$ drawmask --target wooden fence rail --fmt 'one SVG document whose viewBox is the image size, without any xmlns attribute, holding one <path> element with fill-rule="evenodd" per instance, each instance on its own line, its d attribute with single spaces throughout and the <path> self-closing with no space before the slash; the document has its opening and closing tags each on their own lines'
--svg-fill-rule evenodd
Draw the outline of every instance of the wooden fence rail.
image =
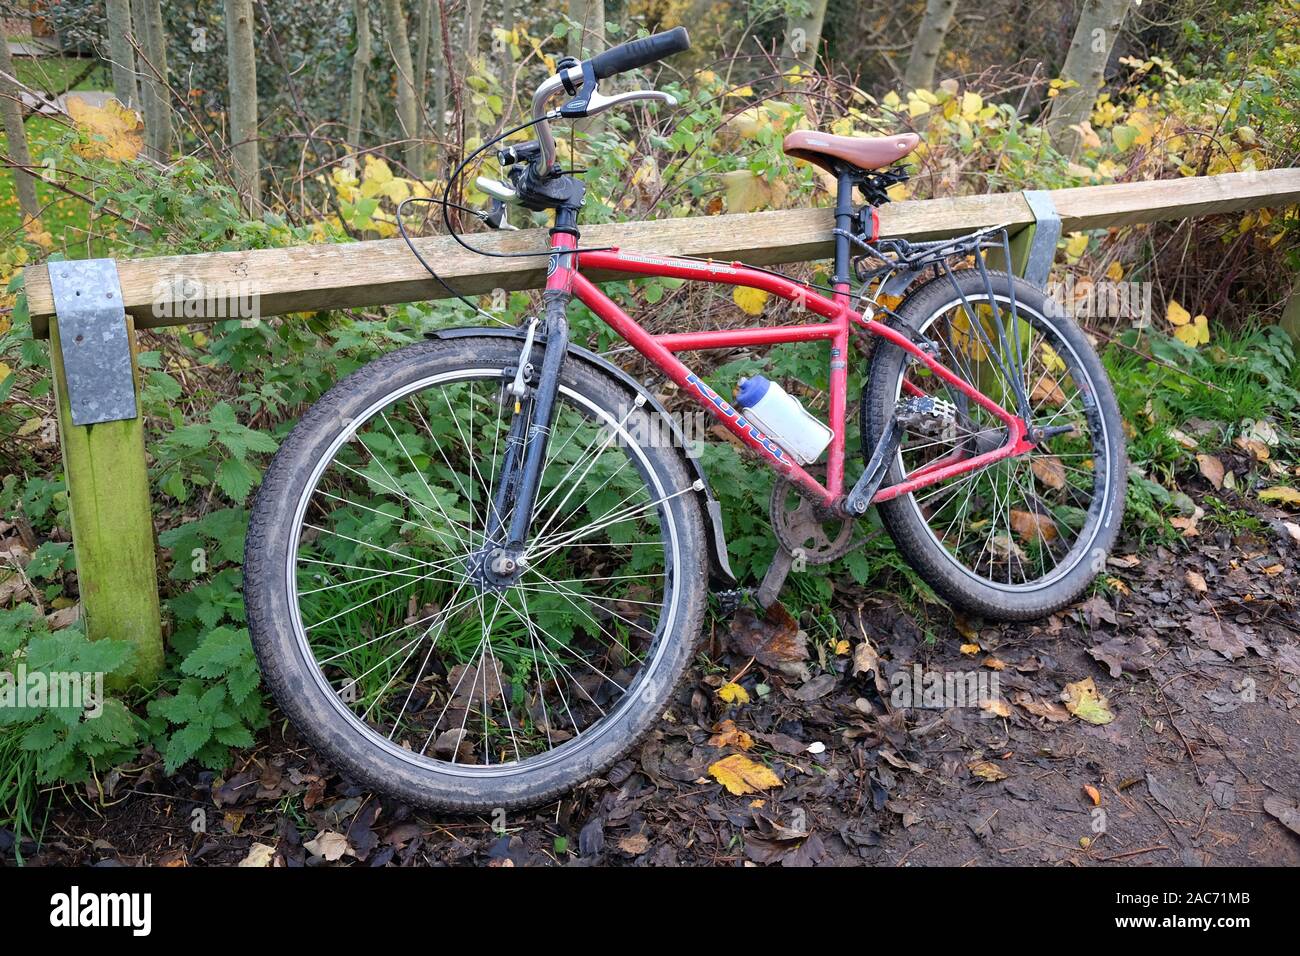
<svg viewBox="0 0 1300 956">
<path fill-rule="evenodd" d="M 140 646 L 137 673 L 146 679 L 158 669 L 162 656 L 154 545 L 141 418 L 82 425 L 73 423 L 58 336 L 55 301 L 46 264 L 26 268 L 25 287 L 35 335 L 50 338 L 59 414 L 60 440 L 66 470 L 83 610 L 89 636 L 129 637 Z M 447 291 L 426 274 L 400 239 L 128 260 L 117 262 L 138 405 L 138 374 L 134 369 L 134 330 L 218 321 L 228 315 L 186 314 L 185 301 L 234 286 L 255 297 L 258 316 L 446 298 Z M 583 245 L 770 265 L 825 258 L 831 254 L 833 221 L 830 209 L 808 209 L 590 226 L 583 230 Z M 1048 193 L 1065 232 L 1289 206 L 1300 202 L 1300 168 L 1207 177 L 1054 190 Z M 1013 236 L 1013 267 L 1021 272 L 1039 218 L 1022 192 L 894 203 L 881 209 L 881 234 L 919 240 L 957 235 L 983 226 L 1006 225 Z M 466 294 L 539 287 L 544 281 L 545 259 L 502 259 L 476 256 L 445 236 L 417 240 L 419 249 L 441 275 Z M 491 251 L 535 251 L 547 245 L 544 229 L 474 236 L 474 244 Z M 616 274 L 594 274 L 596 280 L 619 278 Z"/>
</svg>

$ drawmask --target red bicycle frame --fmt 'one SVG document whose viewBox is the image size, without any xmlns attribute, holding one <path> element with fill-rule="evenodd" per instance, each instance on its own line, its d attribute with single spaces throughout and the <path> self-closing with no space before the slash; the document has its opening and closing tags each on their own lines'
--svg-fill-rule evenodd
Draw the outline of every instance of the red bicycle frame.
<svg viewBox="0 0 1300 956">
<path fill-rule="evenodd" d="M 811 498 L 839 511 L 844 498 L 847 361 L 851 323 L 905 350 L 931 372 L 1003 422 L 1007 428 L 1007 440 L 997 449 L 969 457 L 958 455 L 931 463 L 897 484 L 879 489 L 871 502 L 882 502 L 1030 450 L 1025 423 L 913 343 L 907 336 L 852 309 L 848 283 L 837 283 L 833 299 L 817 294 L 804 284 L 736 262 L 728 263 L 609 250 L 576 252 L 576 236 L 558 230 L 553 236 L 553 253 L 546 288 L 574 295 L 673 382 L 692 395 L 732 434 Z M 833 434 L 828 452 L 826 485 L 820 482 L 676 357 L 679 352 L 826 340 L 830 348 L 829 425 Z M 583 269 L 675 278 L 758 289 L 800 304 L 827 321 L 782 326 L 654 335 L 646 331 L 583 274 Z"/>
</svg>

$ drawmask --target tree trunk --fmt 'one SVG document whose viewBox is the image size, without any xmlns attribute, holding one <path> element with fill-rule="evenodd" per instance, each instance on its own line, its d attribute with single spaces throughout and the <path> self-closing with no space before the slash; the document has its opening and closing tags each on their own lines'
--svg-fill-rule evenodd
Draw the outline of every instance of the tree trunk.
<svg viewBox="0 0 1300 956">
<path fill-rule="evenodd" d="M 586 59 L 606 49 L 605 19 L 605 0 L 569 0 L 569 18 L 579 25 L 570 27 L 567 39 L 567 53 L 579 59 Z M 603 117 L 598 117 L 573 121 L 573 129 L 590 136 L 598 132 L 603 127 Z M 611 77 L 603 81 L 607 93 L 616 88 L 617 77 Z"/>
<path fill-rule="evenodd" d="M 605 26 L 606 17 L 604 0 L 570 0 L 569 9 L 569 17 L 578 27 L 570 26 L 567 49 L 569 55 L 582 59 L 603 51 L 606 47 Z"/>
<path fill-rule="evenodd" d="M 400 0 L 383 0 L 385 27 L 390 50 L 397 72 L 397 116 L 403 137 L 407 140 L 404 150 L 404 160 L 411 176 L 422 177 L 423 149 L 419 139 L 421 130 L 415 85 L 416 81 L 407 30 L 407 23 Z"/>
<path fill-rule="evenodd" d="M 925 11 L 916 34 L 904 78 L 906 90 L 930 89 L 934 86 L 936 66 L 955 12 L 956 0 L 927 0 Z"/>
<path fill-rule="evenodd" d="M 1048 117 L 1047 128 L 1054 144 L 1064 155 L 1072 158 L 1077 154 L 1081 140 L 1080 132 L 1070 128 L 1089 119 L 1104 80 L 1107 63 L 1130 5 L 1130 0 L 1085 0 L 1061 74 L 1061 80 L 1075 84 L 1061 90 L 1053 103 Z"/>
<path fill-rule="evenodd" d="M 166 160 L 170 151 L 170 99 L 167 83 L 168 72 L 166 35 L 160 0 L 137 0 L 133 5 L 133 21 L 136 26 L 136 41 L 142 54 L 139 58 L 141 99 L 145 119 L 147 151 L 154 159 L 161 162 Z"/>
<path fill-rule="evenodd" d="M 225 0 L 225 23 L 228 59 L 228 84 L 230 131 L 236 183 L 250 210 L 255 213 L 261 205 L 258 134 L 258 105 L 252 0 Z"/>
<path fill-rule="evenodd" d="M 139 96 L 136 83 L 134 50 L 131 44 L 132 29 L 131 0 L 106 0 L 107 26 L 114 95 L 124 105 L 135 107 L 139 104 Z"/>
<path fill-rule="evenodd" d="M 416 86 L 417 98 L 422 124 L 428 127 L 435 138 L 441 137 L 445 119 L 446 99 L 446 83 L 441 24 L 441 6 L 434 0 L 423 0 L 417 30 L 419 39 L 416 63 L 417 82 Z M 433 108 L 429 104 L 430 59 L 433 63 Z M 430 117 L 433 123 L 426 122 Z"/>
<path fill-rule="evenodd" d="M 792 15 L 788 16 L 782 53 L 786 56 L 792 56 L 806 67 L 815 67 L 817 59 L 828 0 L 808 0 L 809 11 L 807 15 Z"/>
<path fill-rule="evenodd" d="M 346 138 L 349 152 L 353 152 L 359 148 L 361 140 L 361 125 L 363 116 L 366 89 L 365 82 L 370 56 L 370 30 L 368 12 L 368 0 L 354 0 L 355 30 L 355 39 L 356 47 L 351 70 Z"/>
<path fill-rule="evenodd" d="M 18 86 L 6 80 L 0 80 L 0 110 L 7 139 L 8 158 L 19 166 L 30 168 L 32 163 L 25 132 Z M 23 219 L 38 220 L 40 208 L 35 189 L 35 179 L 27 169 L 11 167 L 15 182 L 19 205 Z M 6 41 L 0 37 L 0 71 L 10 76 L 16 76 L 14 63 Z"/>
<path fill-rule="evenodd" d="M 466 32 L 465 41 L 466 75 L 470 74 L 473 70 L 472 64 L 476 61 L 478 57 L 485 0 L 466 0 Z"/>
</svg>

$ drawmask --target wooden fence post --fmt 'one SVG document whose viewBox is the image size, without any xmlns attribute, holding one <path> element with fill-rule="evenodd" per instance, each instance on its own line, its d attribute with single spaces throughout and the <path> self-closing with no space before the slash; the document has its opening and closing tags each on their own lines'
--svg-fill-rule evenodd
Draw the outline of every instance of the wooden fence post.
<svg viewBox="0 0 1300 956">
<path fill-rule="evenodd" d="M 136 414 L 132 417 L 81 425 L 75 424 L 57 315 L 50 323 L 50 351 L 57 401 L 60 444 L 64 464 L 83 619 L 90 639 L 110 638 L 131 641 L 136 649 L 133 677 L 144 684 L 154 679 L 162 666 L 163 649 L 153 530 L 135 354 L 134 323 L 129 315 L 124 315 Z M 120 303 L 120 288 L 111 290 Z M 86 341 L 87 349 L 97 344 Z"/>
</svg>

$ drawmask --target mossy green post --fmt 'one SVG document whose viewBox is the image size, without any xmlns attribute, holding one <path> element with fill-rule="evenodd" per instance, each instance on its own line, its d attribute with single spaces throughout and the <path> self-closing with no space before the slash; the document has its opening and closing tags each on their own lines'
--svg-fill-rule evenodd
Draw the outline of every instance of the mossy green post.
<svg viewBox="0 0 1300 956">
<path fill-rule="evenodd" d="M 81 426 L 72 423 L 56 317 L 50 324 L 51 361 L 56 388 L 60 444 L 64 464 L 83 619 L 87 636 L 92 639 L 110 638 L 129 641 L 137 648 L 133 678 L 143 684 L 154 680 L 162 666 L 163 648 L 150 499 L 142 417 Z M 139 375 L 135 362 L 134 327 L 129 315 L 127 319 L 133 377 L 139 406 Z"/>
</svg>

